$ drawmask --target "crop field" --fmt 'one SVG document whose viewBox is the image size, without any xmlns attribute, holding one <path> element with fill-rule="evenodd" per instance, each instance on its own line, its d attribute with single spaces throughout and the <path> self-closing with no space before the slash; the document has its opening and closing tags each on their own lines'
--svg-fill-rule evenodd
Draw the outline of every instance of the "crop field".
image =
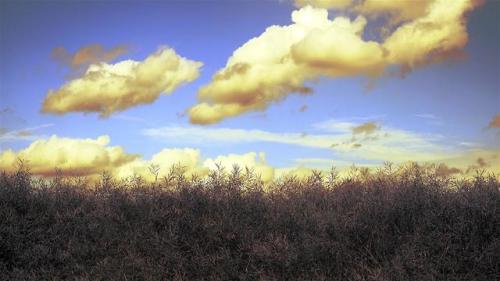
<svg viewBox="0 0 500 281">
<path fill-rule="evenodd" d="M 478 172 L 475 177 L 460 179 L 437 175 L 433 169 L 415 164 L 398 168 L 382 167 L 376 171 L 356 169 L 347 177 L 338 178 L 334 172 L 327 174 L 316 172 L 307 178 L 285 177 L 264 185 L 255 174 L 235 167 L 232 171 L 216 170 L 204 178 L 186 178 L 180 172 L 150 183 L 137 178 L 118 180 L 104 173 L 98 182 L 89 182 L 86 178 L 56 177 L 50 180 L 32 177 L 28 170 L 22 169 L 15 173 L 3 173 L 0 177 L 0 280 L 498 280 L 500 276 L 500 201 L 499 181 L 493 176 Z"/>
</svg>

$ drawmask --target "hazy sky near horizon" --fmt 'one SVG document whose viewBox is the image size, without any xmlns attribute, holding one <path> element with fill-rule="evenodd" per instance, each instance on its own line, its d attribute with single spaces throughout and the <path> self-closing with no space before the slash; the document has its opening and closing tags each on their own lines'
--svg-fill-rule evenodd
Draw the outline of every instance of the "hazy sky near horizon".
<svg viewBox="0 0 500 281">
<path fill-rule="evenodd" d="M 417 1 L 390 8 L 378 7 L 377 1 L 367 0 L 372 6 L 336 0 L 314 1 L 215 1 L 1 1 L 0 7 L 0 158 L 5 165 L 22 156 L 32 164 L 36 173 L 50 175 L 47 167 L 57 166 L 77 174 L 91 175 L 101 169 L 115 169 L 123 175 L 128 171 L 139 171 L 152 162 L 163 164 L 178 161 L 193 168 L 211 166 L 215 162 L 233 161 L 255 166 L 264 170 L 302 167 L 323 168 L 332 166 L 380 164 L 384 161 L 403 162 L 408 160 L 439 162 L 463 169 L 469 166 L 500 167 L 500 23 L 500 1 L 487 1 L 481 5 L 471 0 L 459 0 L 456 7 L 439 5 L 443 0 Z M 351 6 L 340 6 L 341 1 Z"/>
</svg>

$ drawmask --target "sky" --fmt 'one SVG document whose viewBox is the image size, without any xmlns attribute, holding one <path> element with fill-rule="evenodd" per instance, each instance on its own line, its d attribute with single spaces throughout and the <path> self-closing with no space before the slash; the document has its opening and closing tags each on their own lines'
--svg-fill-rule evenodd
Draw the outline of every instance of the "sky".
<svg viewBox="0 0 500 281">
<path fill-rule="evenodd" d="M 18 158 L 25 160 L 36 175 L 53 176 L 56 168 L 69 175 L 93 176 L 108 169 L 118 176 L 137 174 L 147 176 L 149 164 L 158 164 L 164 174 L 170 165 L 180 163 L 191 173 L 204 173 L 218 162 L 229 167 L 234 163 L 253 168 L 268 180 L 285 173 L 355 165 L 376 166 L 388 161 L 396 163 L 411 161 L 442 164 L 445 173 L 468 172 L 475 168 L 486 168 L 500 173 L 500 1 L 455 0 L 387 1 L 373 0 L 189 1 L 1 1 L 0 7 L 0 169 L 12 170 Z"/>
</svg>

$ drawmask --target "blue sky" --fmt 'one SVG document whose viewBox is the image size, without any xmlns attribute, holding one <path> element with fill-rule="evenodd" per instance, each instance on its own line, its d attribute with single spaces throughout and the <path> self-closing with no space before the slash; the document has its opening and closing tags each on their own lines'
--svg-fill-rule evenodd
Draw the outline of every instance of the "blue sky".
<svg viewBox="0 0 500 281">
<path fill-rule="evenodd" d="M 494 116 L 500 113 L 500 28 L 498 24 L 500 1 L 489 1 L 466 15 L 468 40 L 464 48 L 455 51 L 462 53 L 461 59 L 447 57 L 440 62 L 417 67 L 403 77 L 388 74 L 372 79 L 359 75 L 336 78 L 321 75 L 304 83 L 314 91 L 309 95 L 288 94 L 279 101 L 268 104 L 264 109 L 251 110 L 208 125 L 191 124 L 186 110 L 196 104 L 199 88 L 211 83 L 213 74 L 224 67 L 235 50 L 273 25 L 291 25 L 291 11 L 301 9 L 289 1 L 157 1 L 152 2 L 124 1 L 2 1 L 0 11 L 0 103 L 3 133 L 11 135 L 2 139 L 1 150 L 21 151 L 37 140 L 56 135 L 61 138 L 84 139 L 108 135 L 113 146 L 122 146 L 127 153 L 139 154 L 147 160 L 163 149 L 188 147 L 199 149 L 204 158 L 214 158 L 221 155 L 265 152 L 268 165 L 281 168 L 302 165 L 304 159 L 317 159 L 309 165 L 321 167 L 331 159 L 331 163 L 382 163 L 383 157 L 370 157 L 345 149 L 338 151 L 316 145 L 308 145 L 270 140 L 266 137 L 256 137 L 248 141 L 211 138 L 208 132 L 223 133 L 217 129 L 233 129 L 244 135 L 255 130 L 275 134 L 277 138 L 294 138 L 299 133 L 303 138 L 341 135 L 346 139 L 355 134 L 349 130 L 367 123 L 375 123 L 380 134 L 403 132 L 419 140 L 425 140 L 434 150 L 455 156 L 481 150 L 497 153 L 499 147 L 498 128 L 487 128 Z M 94 112 L 69 112 L 61 116 L 40 111 L 49 90 L 56 90 L 69 81 L 70 68 L 51 58 L 54 48 L 63 47 L 71 54 L 90 44 L 98 44 L 108 49 L 118 46 L 127 46 L 127 52 L 109 62 L 114 63 L 128 59 L 142 61 L 161 46 L 172 48 L 181 57 L 203 63 L 198 78 L 177 88 L 169 95 L 162 95 L 150 104 L 141 104 L 103 118 Z M 172 128 L 194 128 L 204 140 L 197 140 L 187 131 L 172 137 Z M 320 125 L 330 121 L 336 124 L 346 123 L 343 130 L 329 131 Z M 330 9 L 329 19 L 345 14 L 353 21 L 356 14 Z M 396 142 L 404 148 L 407 144 L 395 140 L 384 144 L 389 150 Z M 28 130 L 29 134 L 15 137 L 12 132 Z M 377 21 L 368 18 L 368 29 Z M 413 149 L 401 156 L 411 158 Z"/>
</svg>

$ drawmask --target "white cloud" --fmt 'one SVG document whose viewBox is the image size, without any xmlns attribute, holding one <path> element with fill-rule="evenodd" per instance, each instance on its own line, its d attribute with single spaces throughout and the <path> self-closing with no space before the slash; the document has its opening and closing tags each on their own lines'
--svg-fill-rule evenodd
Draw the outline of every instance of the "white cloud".
<svg viewBox="0 0 500 281">
<path fill-rule="evenodd" d="M 44 124 L 36 126 L 20 129 L 1 132 L 0 133 L 0 144 L 3 143 L 14 141 L 31 141 L 42 138 L 44 136 L 39 135 L 35 135 L 35 132 L 42 129 L 54 126 L 54 124 Z"/>
<path fill-rule="evenodd" d="M 310 134 L 296 133 L 274 132 L 259 130 L 233 129 L 227 128 L 215 128 L 171 126 L 160 128 L 147 129 L 142 132 L 146 136 L 179 142 L 200 145 L 208 144 L 213 145 L 230 143 L 235 144 L 261 142 L 265 142 L 323 149 L 333 151 L 340 161 L 348 159 L 353 161 L 368 160 L 403 162 L 409 160 L 422 161 L 438 159 L 449 155 L 453 150 L 450 146 L 441 144 L 442 137 L 438 135 L 426 135 L 384 126 L 371 134 L 353 135 L 352 130 L 363 123 L 348 122 L 340 120 L 329 120 L 312 126 L 321 132 Z"/>
</svg>

